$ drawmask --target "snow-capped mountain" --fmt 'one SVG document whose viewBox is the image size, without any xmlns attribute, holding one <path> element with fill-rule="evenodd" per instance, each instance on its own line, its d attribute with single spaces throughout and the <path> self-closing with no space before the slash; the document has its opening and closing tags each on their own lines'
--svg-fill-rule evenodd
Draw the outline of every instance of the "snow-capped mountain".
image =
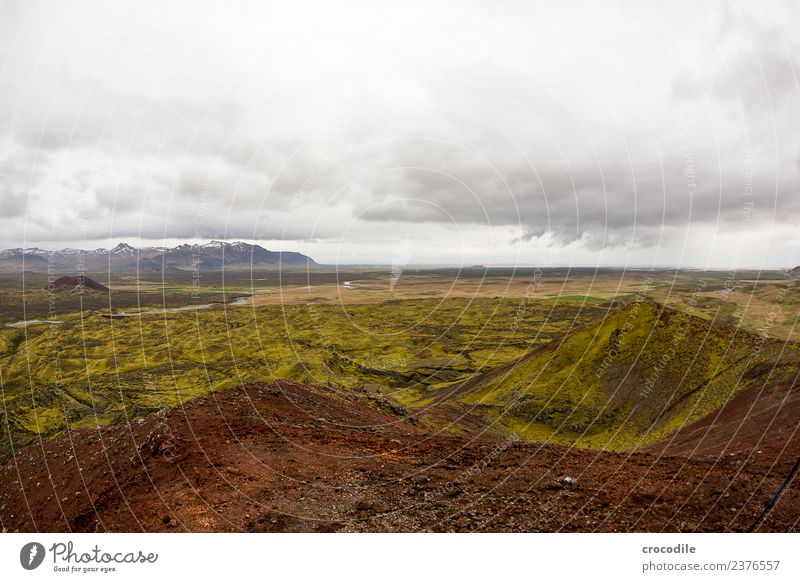
<svg viewBox="0 0 800 582">
<path fill-rule="evenodd" d="M 72 272 L 81 270 L 92 272 L 159 272 L 165 270 L 216 270 L 235 267 L 240 268 L 264 266 L 307 266 L 316 265 L 314 260 L 300 253 L 271 251 L 259 246 L 240 241 L 230 242 L 215 240 L 204 244 L 182 244 L 173 248 L 157 247 L 136 248 L 126 243 L 121 243 L 111 249 L 100 248 L 92 250 L 68 248 L 57 251 L 50 251 L 37 248 L 14 248 L 0 251 L 0 272 L 20 272 L 24 271 L 41 272 Z"/>
</svg>

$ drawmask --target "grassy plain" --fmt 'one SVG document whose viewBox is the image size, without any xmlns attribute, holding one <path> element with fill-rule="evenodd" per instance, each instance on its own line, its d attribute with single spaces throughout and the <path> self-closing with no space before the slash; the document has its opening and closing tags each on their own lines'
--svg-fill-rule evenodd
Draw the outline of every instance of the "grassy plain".
<svg viewBox="0 0 800 582">
<path fill-rule="evenodd" d="M 112 290 L 110 294 L 47 292 L 45 276 L 0 277 L 0 322 L 9 323 L 24 319 L 55 319 L 58 325 L 0 326 L 0 383 L 2 390 L 0 458 L 6 458 L 14 448 L 74 427 L 110 424 L 142 416 L 208 392 L 251 381 L 281 379 L 332 386 L 361 393 L 379 407 L 409 419 L 436 402 L 482 415 L 490 426 L 534 440 L 554 439 L 594 447 L 626 448 L 641 436 L 645 422 L 658 422 L 658 435 L 672 429 L 671 421 L 651 418 L 652 410 L 630 425 L 630 404 L 608 396 L 620 370 L 637 369 L 633 377 L 644 377 L 661 347 L 643 340 L 647 358 L 620 357 L 610 381 L 598 382 L 594 376 L 627 304 L 655 301 L 682 311 L 697 330 L 706 329 L 700 321 L 714 321 L 715 343 L 702 343 L 702 370 L 694 365 L 689 387 L 696 390 L 722 361 L 730 344 L 737 355 L 746 350 L 746 340 L 731 339 L 738 329 L 780 339 L 797 339 L 798 288 L 779 273 L 741 273 L 732 286 L 729 273 L 663 272 L 579 269 L 407 269 L 398 280 L 386 268 L 356 267 L 335 270 L 202 273 L 199 280 L 191 274 L 92 276 Z M 649 312 L 636 323 L 637 335 L 656 329 L 662 345 L 674 331 Z M 525 354 L 572 333 L 557 355 L 531 356 Z M 687 403 L 703 403 L 694 412 L 716 405 L 726 392 L 721 389 L 712 396 L 690 396 Z M 670 364 L 681 370 L 693 349 L 689 348 Z M 479 390 L 458 391 L 468 381 L 480 383 Z M 211 308 L 174 311 L 192 305 Z M 524 356 L 524 365 L 512 365 Z"/>
</svg>

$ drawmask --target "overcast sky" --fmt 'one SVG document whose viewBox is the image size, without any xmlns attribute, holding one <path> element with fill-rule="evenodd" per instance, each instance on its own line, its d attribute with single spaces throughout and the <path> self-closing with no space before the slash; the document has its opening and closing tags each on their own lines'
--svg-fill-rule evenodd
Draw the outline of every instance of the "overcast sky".
<svg viewBox="0 0 800 582">
<path fill-rule="evenodd" d="M 185 240 L 240 239 L 307 253 L 322 262 L 547 264 L 713 267 L 781 267 L 800 263 L 800 16 L 795 2 L 536 2 L 362 2 L 163 3 L 137 2 L 6 2 L 0 5 L 0 247 L 43 247 L 171 244 Z"/>
</svg>

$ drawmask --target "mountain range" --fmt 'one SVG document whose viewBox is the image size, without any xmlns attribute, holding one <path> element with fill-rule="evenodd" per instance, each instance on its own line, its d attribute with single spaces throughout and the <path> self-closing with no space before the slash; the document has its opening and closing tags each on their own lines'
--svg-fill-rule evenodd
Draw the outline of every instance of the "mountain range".
<svg viewBox="0 0 800 582">
<path fill-rule="evenodd" d="M 271 251 L 257 245 L 239 241 L 229 242 L 215 240 L 205 244 L 182 244 L 175 247 L 150 247 L 136 248 L 126 243 L 121 243 L 111 249 L 100 248 L 92 250 L 69 248 L 53 251 L 36 248 L 14 248 L 0 251 L 0 272 L 6 273 L 35 272 L 75 272 L 79 271 L 98 272 L 160 272 L 164 270 L 214 270 L 263 266 L 312 266 L 317 264 L 312 258 L 297 252 Z"/>
</svg>

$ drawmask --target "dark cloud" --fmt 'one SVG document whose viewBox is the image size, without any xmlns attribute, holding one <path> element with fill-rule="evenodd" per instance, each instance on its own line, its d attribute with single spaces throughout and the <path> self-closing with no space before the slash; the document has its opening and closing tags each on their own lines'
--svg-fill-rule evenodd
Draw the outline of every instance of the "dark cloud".
<svg viewBox="0 0 800 582">
<path fill-rule="evenodd" d="M 769 11 L 743 3 L 720 3 L 688 22 L 689 3 L 665 6 L 637 3 L 608 8 L 588 3 L 578 11 L 513 4 L 498 10 L 483 2 L 437 6 L 409 5 L 381 16 L 367 3 L 346 3 L 335 11 L 315 3 L 313 9 L 243 4 L 238 11 L 217 3 L 197 9 L 191 28 L 185 25 L 185 7 L 158 8 L 131 3 L 26 4 L 13 2 L 0 9 L 0 84 L 8 98 L 0 102 L 0 211 L 5 219 L 27 216 L 27 222 L 4 220 L 4 241 L 35 237 L 74 243 L 76 230 L 58 226 L 81 222 L 80 239 L 228 237 L 338 240 L 347 233 L 401 235 L 412 227 L 438 228 L 498 228 L 512 245 L 543 239 L 564 247 L 579 240 L 589 248 L 682 244 L 683 229 L 697 225 L 736 234 L 743 223 L 766 232 L 774 225 L 791 225 L 800 217 L 798 44 L 791 22 L 797 11 L 790 3 L 776 3 Z"/>
</svg>

